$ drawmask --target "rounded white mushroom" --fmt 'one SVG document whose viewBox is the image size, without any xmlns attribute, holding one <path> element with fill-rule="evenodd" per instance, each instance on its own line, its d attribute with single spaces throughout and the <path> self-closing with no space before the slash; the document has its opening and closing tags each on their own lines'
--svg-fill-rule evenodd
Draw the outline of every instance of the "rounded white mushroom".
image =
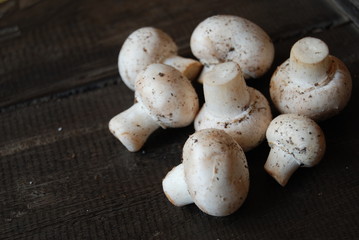
<svg viewBox="0 0 359 240">
<path fill-rule="evenodd" d="M 135 91 L 137 101 L 132 107 L 112 118 L 109 124 L 109 128 L 113 135 L 120 140 L 129 151 L 138 151 L 143 145 L 151 133 L 161 126 L 163 128 L 169 127 L 173 128 L 186 126 L 192 123 L 199 108 L 198 97 L 190 81 L 177 70 L 170 66 L 162 64 L 151 64 L 142 72 L 138 75 L 135 86 L 136 92 Z"/>
<path fill-rule="evenodd" d="M 208 18 L 203 21 L 197 26 L 192 34 L 190 41 L 190 46 L 193 54 L 200 60 L 204 67 L 201 75 L 198 81 L 203 82 L 202 75 L 211 69 L 214 65 L 229 61 L 237 62 L 241 67 L 245 78 L 257 78 L 263 75 L 270 67 L 274 58 L 274 47 L 270 38 L 262 28 L 248 20 L 237 16 L 225 15 L 217 15 Z"/>
<path fill-rule="evenodd" d="M 244 151 L 248 151 L 260 144 L 264 140 L 267 127 L 272 119 L 271 110 L 268 102 L 264 96 L 257 90 L 247 86 L 240 69 L 239 65 L 233 62 L 226 62 L 215 66 L 211 71 L 203 76 L 204 81 L 203 85 L 204 89 L 205 103 L 201 109 L 194 122 L 195 130 L 199 130 L 207 128 L 215 128 L 224 130 L 229 134 L 237 141 Z"/>
<path fill-rule="evenodd" d="M 118 61 L 119 72 L 121 77 L 124 82 L 130 89 L 134 90 L 135 81 L 137 74 L 149 65 L 153 63 L 162 63 L 170 65 L 174 67 L 184 74 L 188 79 L 193 80 L 200 72 L 202 67 L 201 63 L 193 59 L 180 57 L 177 53 L 177 47 L 174 41 L 169 35 L 158 29 L 153 27 L 143 27 L 130 34 L 123 44 L 119 54 Z"/>
<path fill-rule="evenodd" d="M 276 72 L 273 75 L 270 84 L 270 93 L 272 101 L 280 113 L 296 113 L 307 116 L 315 121 L 319 121 L 327 119 L 339 113 L 347 104 L 351 96 L 352 82 L 350 74 L 344 63 L 334 56 L 329 55 L 329 51 L 327 45 L 319 39 L 310 37 L 306 37 L 296 42 L 291 49 L 290 58 L 277 68 Z"/>
<path fill-rule="evenodd" d="M 266 135 L 268 143 L 271 149 L 267 160 L 264 167 L 265 169 L 280 185 L 285 186 L 292 175 L 299 167 L 311 167 L 319 163 L 325 152 L 326 147 L 324 134 L 319 126 L 312 120 L 302 115 L 294 114 L 282 114 L 272 120 L 267 130 Z"/>
<path fill-rule="evenodd" d="M 210 215 L 217 216 L 225 216 L 234 213 L 243 203 L 247 196 L 249 188 L 249 174 L 246 157 L 243 151 L 236 141 L 222 130 L 214 129 L 205 129 L 194 133 L 189 138 L 184 145 L 183 152 L 183 163 L 174 168 L 167 174 L 162 183 L 164 192 L 171 203 L 177 206 L 183 206 L 194 202 L 202 211 Z"/>
</svg>

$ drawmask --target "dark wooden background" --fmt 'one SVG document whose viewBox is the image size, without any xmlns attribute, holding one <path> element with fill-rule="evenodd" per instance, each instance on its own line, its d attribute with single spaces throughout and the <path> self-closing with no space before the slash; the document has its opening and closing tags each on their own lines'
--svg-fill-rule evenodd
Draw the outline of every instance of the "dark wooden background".
<svg viewBox="0 0 359 240">
<path fill-rule="evenodd" d="M 0 0 L 0 239 L 299 239 L 359 239 L 359 119 L 358 115 L 359 91 L 359 3 L 355 0 L 274 0 L 163 1 L 103 0 Z M 171 168 L 181 162 L 182 147 L 193 127 L 155 131 L 141 152 L 130 153 L 108 132 L 107 123 L 113 116 L 131 106 L 134 94 L 120 81 L 117 69 L 117 56 L 124 39 L 137 28 L 151 25 L 162 29 L 175 39 L 181 55 L 190 57 L 189 39 L 194 28 L 201 20 L 216 14 L 232 14 L 244 17 L 260 25 L 273 39 L 276 50 L 275 61 L 269 73 L 257 80 L 249 80 L 247 84 L 258 89 L 268 97 L 269 80 L 276 67 L 288 57 L 291 45 L 303 36 L 315 36 L 327 42 L 331 53 L 341 59 L 348 67 L 353 77 L 353 94 L 348 106 L 341 114 L 320 124 L 327 138 L 327 152 L 321 163 L 314 168 L 298 170 L 284 189 L 262 170 L 269 150 L 266 142 L 247 154 L 251 177 L 250 192 L 244 205 L 233 215 L 220 218 L 205 215 L 194 205 L 178 208 L 171 205 L 163 195 L 161 180 Z M 200 85 L 197 89 L 201 95 Z"/>
</svg>

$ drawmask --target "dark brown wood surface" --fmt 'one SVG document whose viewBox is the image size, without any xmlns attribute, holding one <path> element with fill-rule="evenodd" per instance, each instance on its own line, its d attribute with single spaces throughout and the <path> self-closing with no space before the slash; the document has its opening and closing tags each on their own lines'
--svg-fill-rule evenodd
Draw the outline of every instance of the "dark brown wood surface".
<svg viewBox="0 0 359 240">
<path fill-rule="evenodd" d="M 353 0 L 277 1 L 256 0 L 176 1 L 54 0 L 1 0 L 0 5 L 0 239 L 359 239 L 359 133 L 358 100 L 359 62 L 359 46 L 358 3 Z M 268 97 L 269 80 L 276 67 L 288 57 L 291 45 L 304 36 L 319 37 L 328 44 L 331 53 L 339 58 L 348 66 L 353 78 L 352 100 L 341 114 L 320 124 L 326 136 L 327 151 L 321 163 L 314 168 L 297 170 L 285 188 L 278 185 L 262 168 L 270 149 L 265 142 L 247 154 L 251 180 L 250 192 L 244 205 L 233 215 L 221 218 L 205 215 L 194 205 L 178 208 L 171 205 L 162 192 L 161 181 L 168 171 L 181 161 L 182 146 L 193 130 L 192 126 L 180 129 L 157 130 L 149 139 L 142 150 L 131 154 L 108 131 L 108 122 L 113 116 L 129 107 L 133 102 L 133 93 L 121 82 L 117 68 L 117 56 L 123 42 L 130 33 L 138 28 L 151 25 L 163 29 L 175 39 L 181 55 L 190 57 L 189 39 L 194 28 L 201 20 L 216 14 L 232 14 L 244 17 L 260 25 L 273 39 L 276 50 L 275 60 L 269 73 L 257 80 L 249 80 L 247 84 L 258 89 Z M 201 94 L 201 87 L 196 84 L 197 91 Z"/>
</svg>

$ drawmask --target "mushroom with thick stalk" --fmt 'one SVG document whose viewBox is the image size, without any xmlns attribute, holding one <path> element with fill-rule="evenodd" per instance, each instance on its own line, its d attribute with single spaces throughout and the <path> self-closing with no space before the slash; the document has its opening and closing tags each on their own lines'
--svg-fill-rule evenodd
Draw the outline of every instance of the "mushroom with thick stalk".
<svg viewBox="0 0 359 240">
<path fill-rule="evenodd" d="M 243 151 L 236 141 L 222 130 L 214 129 L 205 129 L 194 133 L 189 138 L 184 145 L 183 152 L 183 162 L 171 170 L 163 180 L 162 184 L 164 192 L 170 202 L 176 206 L 183 206 L 194 202 L 202 211 L 210 215 L 217 216 L 225 216 L 234 213 L 243 203 L 247 196 L 249 188 L 249 174 L 246 157 Z"/>
<path fill-rule="evenodd" d="M 120 140 L 129 151 L 138 151 L 143 145 L 151 133 L 161 126 L 163 128 L 171 127 L 171 128 L 187 126 L 192 123 L 198 111 L 199 107 L 198 97 L 190 81 L 177 70 L 170 66 L 163 64 L 151 64 L 142 72 L 137 77 L 135 88 L 136 103 L 127 110 L 115 116 L 109 123 L 109 128 L 113 135 Z"/>
<path fill-rule="evenodd" d="M 293 46 L 290 53 L 290 58 L 277 68 L 271 79 L 270 86 L 270 94 L 273 102 L 280 113 L 297 113 L 308 117 L 316 121 L 319 121 L 327 119 L 342 111 L 347 104 L 351 96 L 352 82 L 350 74 L 344 63 L 334 56 L 329 55 L 328 47 L 322 40 L 311 37 L 306 37 L 296 42 Z"/>
<path fill-rule="evenodd" d="M 203 82 L 202 76 L 216 65 L 223 62 L 232 61 L 238 63 L 241 67 L 245 78 L 258 78 L 268 71 L 273 61 L 274 57 L 274 47 L 270 38 L 264 30 L 249 20 L 237 16 L 225 15 L 218 15 L 207 18 L 197 26 L 192 34 L 190 41 L 190 45 L 192 52 L 201 62 L 204 66 L 203 70 L 199 78 L 199 82 Z"/>
<path fill-rule="evenodd" d="M 189 80 L 193 80 L 198 75 L 202 68 L 202 64 L 196 60 L 193 59 L 180 57 L 177 52 L 177 46 L 171 37 L 163 31 L 153 27 L 143 27 L 130 34 L 123 44 L 119 54 L 118 61 L 119 72 L 121 77 L 124 82 L 130 89 L 134 90 L 135 86 L 135 81 L 137 74 L 149 65 L 153 63 L 162 63 L 173 66 L 186 76 Z"/>
<path fill-rule="evenodd" d="M 244 151 L 248 151 L 260 144 L 264 140 L 267 127 L 272 119 L 271 110 L 268 102 L 264 96 L 257 90 L 247 86 L 242 74 L 241 70 L 238 64 L 234 62 L 225 62 L 217 65 L 209 72 L 203 76 L 204 81 L 203 83 L 205 103 L 196 117 L 194 122 L 195 130 L 199 130 L 207 128 L 215 128 L 224 130 L 229 134 L 237 141 Z"/>
<path fill-rule="evenodd" d="M 311 167 L 319 163 L 325 152 L 326 145 L 324 135 L 320 127 L 311 119 L 302 115 L 294 114 L 282 114 L 272 120 L 267 130 L 266 135 L 268 143 L 271 149 L 267 160 L 264 167 L 265 169 L 280 185 L 285 186 L 292 175 L 299 167 Z"/>
</svg>

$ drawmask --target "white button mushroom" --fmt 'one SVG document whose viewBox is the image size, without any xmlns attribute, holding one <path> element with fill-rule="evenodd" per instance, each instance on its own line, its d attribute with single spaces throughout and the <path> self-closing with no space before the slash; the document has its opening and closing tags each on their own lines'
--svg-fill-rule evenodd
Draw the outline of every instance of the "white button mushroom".
<svg viewBox="0 0 359 240">
<path fill-rule="evenodd" d="M 177 55 L 177 46 L 170 36 L 158 29 L 151 27 L 143 27 L 130 34 L 123 44 L 119 54 L 118 61 L 119 72 L 123 81 L 130 89 L 134 90 L 135 81 L 137 74 L 150 64 L 155 63 L 162 63 L 170 65 L 182 72 L 188 79 L 193 80 L 198 75 L 202 68 L 202 64 L 194 59 L 184 58 Z"/>
<path fill-rule="evenodd" d="M 316 38 L 306 37 L 296 42 L 291 49 L 290 58 L 280 65 L 272 77 L 270 84 L 270 94 L 273 102 L 277 109 L 282 113 L 296 113 L 304 115 L 316 121 L 325 120 L 340 112 L 346 105 L 350 99 L 352 84 L 350 73 L 342 61 L 335 57 L 330 55 L 327 45 L 322 41 Z"/>
<path fill-rule="evenodd" d="M 202 211 L 210 215 L 217 216 L 225 216 L 234 213 L 243 203 L 247 196 L 249 188 L 249 174 L 246 157 L 240 146 L 227 134 L 223 130 L 213 129 L 206 129 L 193 133 L 186 142 L 183 149 L 183 163 L 174 168 L 167 174 L 162 183 L 164 192 L 171 203 L 177 206 L 183 206 L 194 202 Z"/>
<path fill-rule="evenodd" d="M 203 74 L 211 69 L 215 64 L 231 61 L 238 63 L 241 67 L 245 78 L 257 78 L 263 75 L 270 67 L 273 61 L 274 55 L 274 46 L 269 36 L 259 26 L 248 20 L 237 16 L 225 15 L 216 15 L 206 19 L 197 26 L 192 34 L 190 41 L 190 45 L 192 52 L 204 65 Z M 199 80 L 202 83 L 202 73 Z"/>
<path fill-rule="evenodd" d="M 162 64 L 151 64 L 142 72 L 138 75 L 135 86 L 136 92 L 135 91 L 137 101 L 132 107 L 112 118 L 109 124 L 109 128 L 113 135 L 120 140 L 129 151 L 138 151 L 143 145 L 151 133 L 161 126 L 163 128 L 171 127 L 171 128 L 187 126 L 192 123 L 199 108 L 198 97 L 190 81 L 177 70 L 170 66 Z"/>
<path fill-rule="evenodd" d="M 272 118 L 270 106 L 266 98 L 257 90 L 247 86 L 240 69 L 239 65 L 233 62 L 226 62 L 215 66 L 212 70 L 204 75 L 204 81 L 203 85 L 204 89 L 205 103 L 196 118 L 194 124 L 195 130 L 199 130 L 207 128 L 215 128 L 224 130 L 229 134 L 237 141 L 244 151 L 248 151 L 255 147 L 264 140 L 266 130 Z"/>
<path fill-rule="evenodd" d="M 265 169 L 280 185 L 285 186 L 293 173 L 300 167 L 311 167 L 319 163 L 325 152 L 326 147 L 324 134 L 319 126 L 312 120 L 302 115 L 294 114 L 283 114 L 273 119 L 268 128 L 266 134 L 268 143 L 271 148 L 269 155 L 264 167 Z"/>
</svg>

